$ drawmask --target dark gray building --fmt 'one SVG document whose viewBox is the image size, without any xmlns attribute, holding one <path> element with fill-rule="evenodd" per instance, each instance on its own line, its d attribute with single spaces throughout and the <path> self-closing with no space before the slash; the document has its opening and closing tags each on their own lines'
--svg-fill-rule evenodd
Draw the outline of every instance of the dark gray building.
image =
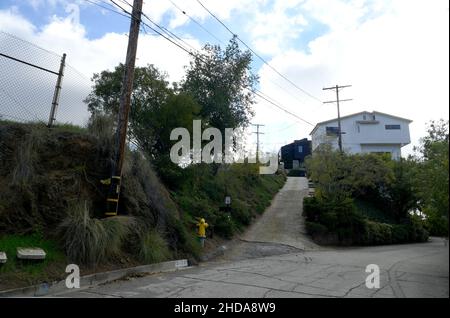
<svg viewBox="0 0 450 318">
<path fill-rule="evenodd" d="M 281 147 L 281 155 L 280 162 L 284 162 L 284 168 L 289 169 L 298 168 L 304 161 L 305 157 L 311 154 L 311 141 L 306 138 L 300 140 L 296 140 L 292 143 Z"/>
</svg>

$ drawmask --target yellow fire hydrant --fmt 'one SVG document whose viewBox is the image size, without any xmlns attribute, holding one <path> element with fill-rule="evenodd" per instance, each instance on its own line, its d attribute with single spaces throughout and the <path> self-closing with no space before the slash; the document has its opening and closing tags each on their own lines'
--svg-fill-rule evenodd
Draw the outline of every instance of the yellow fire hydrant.
<svg viewBox="0 0 450 318">
<path fill-rule="evenodd" d="M 206 229 L 208 226 L 208 222 L 207 224 L 204 218 L 201 218 L 199 222 L 200 223 L 197 223 L 198 230 L 197 234 L 202 247 L 204 247 L 205 242 L 206 238 Z"/>
</svg>

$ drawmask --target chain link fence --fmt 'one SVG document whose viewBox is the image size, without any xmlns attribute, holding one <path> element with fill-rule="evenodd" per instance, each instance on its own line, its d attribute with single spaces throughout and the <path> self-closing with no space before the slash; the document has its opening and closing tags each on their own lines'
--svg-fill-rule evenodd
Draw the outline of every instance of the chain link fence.
<svg viewBox="0 0 450 318">
<path fill-rule="evenodd" d="M 84 126 L 89 118 L 89 113 L 84 100 L 90 93 L 92 84 L 89 78 L 70 66 L 70 55 L 65 58 L 64 68 L 61 73 L 62 56 L 7 33 L 0 31 L 0 171 L 3 166 L 11 166 L 11 161 L 18 161 L 27 157 L 27 152 L 32 145 L 24 146 L 18 155 L 14 155 L 17 142 L 23 142 L 23 131 L 12 127 L 10 122 L 31 123 L 37 128 L 65 124 Z M 60 87 L 58 99 L 55 95 L 56 86 Z"/>
<path fill-rule="evenodd" d="M 0 120 L 23 122 L 36 122 L 48 124 L 52 107 L 62 56 L 21 39 L 13 35 L 0 31 Z M 60 94 L 54 118 L 56 124 L 70 123 L 76 125 L 84 125 L 89 117 L 87 106 L 83 101 L 91 91 L 91 80 L 70 66 L 70 56 L 67 56 L 62 78 Z"/>
</svg>

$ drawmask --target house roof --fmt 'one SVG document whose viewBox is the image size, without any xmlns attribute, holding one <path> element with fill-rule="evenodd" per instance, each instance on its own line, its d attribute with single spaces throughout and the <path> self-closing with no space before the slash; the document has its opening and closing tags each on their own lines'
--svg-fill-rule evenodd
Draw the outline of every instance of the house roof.
<svg viewBox="0 0 450 318">
<path fill-rule="evenodd" d="M 311 142 L 311 140 L 306 139 L 308 138 L 304 138 L 299 140 L 294 140 L 294 142 L 281 146 L 281 148 L 289 147 L 295 144 L 309 142 Z"/>
<path fill-rule="evenodd" d="M 411 124 L 412 120 L 397 116 L 389 114 L 376 111 L 368 112 L 370 111 L 363 111 L 361 112 L 355 113 L 344 116 L 340 116 L 341 120 L 344 119 L 360 115 L 365 114 L 377 114 L 391 117 L 397 119 L 401 120 L 406 121 Z M 318 126 L 338 120 L 338 118 L 334 118 L 329 120 L 328 120 L 317 123 L 314 128 L 310 133 L 310 135 L 312 135 L 318 127 Z"/>
</svg>

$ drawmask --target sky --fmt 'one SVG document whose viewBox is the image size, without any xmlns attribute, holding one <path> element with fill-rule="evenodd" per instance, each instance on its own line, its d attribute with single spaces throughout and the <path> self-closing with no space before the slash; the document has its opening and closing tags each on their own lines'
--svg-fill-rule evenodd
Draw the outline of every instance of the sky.
<svg viewBox="0 0 450 318">
<path fill-rule="evenodd" d="M 426 133 L 426 122 L 449 117 L 449 4 L 446 0 L 199 0 L 271 66 L 266 64 L 254 55 L 251 71 L 260 77 L 258 89 L 280 106 L 311 124 L 306 123 L 259 98 L 253 108 L 256 114 L 251 123 L 263 124 L 261 137 L 262 149 L 266 151 L 278 151 L 280 146 L 309 136 L 314 124 L 337 117 L 336 105 L 322 103 L 336 98 L 333 92 L 322 88 L 337 85 L 353 85 L 340 91 L 341 98 L 353 100 L 341 104 L 341 115 L 373 110 L 411 119 L 410 131 L 412 144 L 402 149 L 403 155 L 411 153 L 413 148 Z M 65 78 L 66 87 L 72 83 L 84 83 L 71 94 L 83 94 L 89 91 L 92 74 L 115 66 L 125 60 L 129 19 L 91 3 L 93 2 L 110 9 L 115 5 L 107 0 L 0 0 L 0 31 L 31 42 L 58 55 L 66 53 L 71 76 Z M 144 0 L 143 12 L 152 20 L 182 38 L 194 48 L 199 49 L 208 42 L 224 47 L 231 37 L 230 33 L 203 8 L 197 0 Z M 136 63 L 140 66 L 152 64 L 168 74 L 170 81 L 180 81 L 191 58 L 188 54 L 148 29 L 140 33 Z M 86 118 L 86 110 L 81 106 L 59 111 L 67 118 Z M 1 79 L 3 98 L 15 100 L 23 97 L 11 95 Z M 13 54 L 29 54 L 34 59 L 40 55 L 21 51 Z M 42 99 L 50 99 L 53 93 L 50 88 Z M 254 134 L 249 134 L 249 142 L 253 145 L 256 139 Z M 123 0 L 115 0 L 118 4 L 129 10 Z M 69 93 L 63 89 L 61 105 Z M 290 82 L 277 74 L 273 68 L 287 78 Z M 6 40 L 0 33 L 0 42 Z"/>
</svg>

